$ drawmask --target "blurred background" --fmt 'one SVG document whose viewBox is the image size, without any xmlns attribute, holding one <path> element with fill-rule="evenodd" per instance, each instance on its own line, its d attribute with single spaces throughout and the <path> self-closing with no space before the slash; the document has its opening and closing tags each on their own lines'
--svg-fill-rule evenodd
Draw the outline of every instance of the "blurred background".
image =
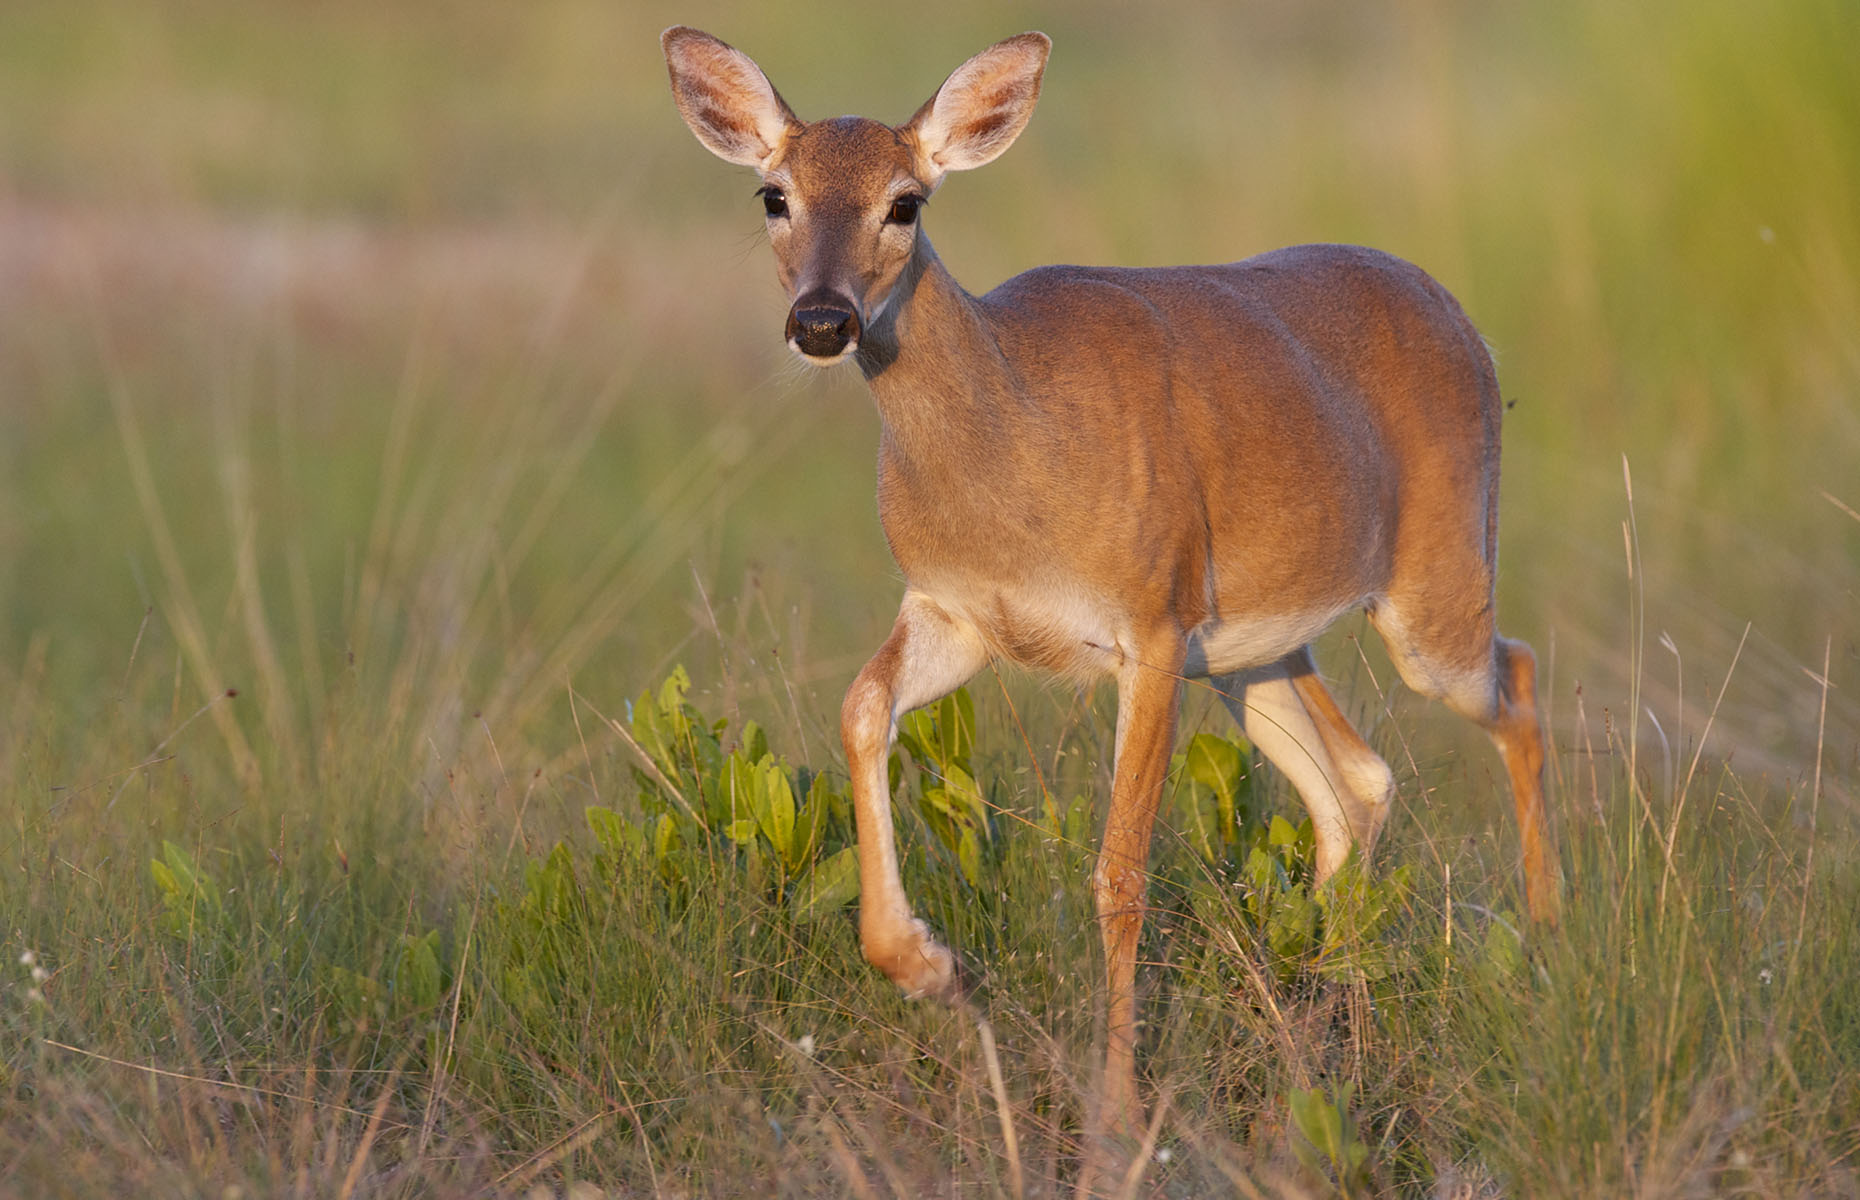
<svg viewBox="0 0 1860 1200">
<path fill-rule="evenodd" d="M 1711 747 L 1759 776 L 1803 780 L 1818 763 L 1849 799 L 1860 734 L 1860 9 L 1845 0 L 1519 3 L 1252 3 L 870 6 L 813 11 L 750 3 L 448 3 L 9 0 L 0 10 L 0 693 L 13 746 L 35 737 L 53 762 L 82 760 L 85 731 L 139 680 L 178 721 L 205 703 L 236 766 L 305 767 L 341 712 L 361 711 L 417 761 L 482 713 L 507 757 L 546 761 L 573 746 L 568 687 L 613 712 L 680 660 L 731 708 L 789 713 L 802 758 L 831 760 L 839 692 L 888 629 L 901 588 L 876 522 L 872 476 L 877 420 L 856 372 L 812 373 L 790 363 L 751 175 L 712 159 L 676 119 L 656 38 L 667 23 L 697 24 L 752 54 L 799 113 L 904 119 L 967 54 L 1028 27 L 1056 40 L 1039 111 L 1017 146 L 989 169 L 949 180 L 926 220 L 941 256 L 972 292 L 1042 262 L 1142 265 L 1233 259 L 1298 241 L 1363 241 L 1418 261 L 1458 295 L 1495 349 L 1507 400 L 1500 604 L 1504 628 L 1539 648 L 1553 726 L 1662 714 L 1643 742 L 1683 756 L 1718 702 Z M 1327 668 L 1351 667 L 1357 622 L 1323 652 Z"/>
</svg>

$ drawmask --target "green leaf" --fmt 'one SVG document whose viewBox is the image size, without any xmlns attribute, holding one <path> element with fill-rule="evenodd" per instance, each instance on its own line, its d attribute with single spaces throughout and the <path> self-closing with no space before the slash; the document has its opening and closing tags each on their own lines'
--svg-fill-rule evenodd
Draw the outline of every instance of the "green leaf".
<svg viewBox="0 0 1860 1200">
<path fill-rule="evenodd" d="M 936 703 L 907 714 L 899 723 L 898 740 L 922 766 L 933 766 L 938 774 L 946 774 L 950 768 L 967 765 L 973 753 L 975 738 L 974 704 L 966 689 L 958 689 Z"/>
<path fill-rule="evenodd" d="M 755 721 L 745 722 L 740 752 L 745 760 L 753 763 L 758 762 L 770 755 L 769 743 L 765 733 Z"/>
<path fill-rule="evenodd" d="M 939 785 L 933 785 L 923 788 L 920 799 L 920 805 L 927 817 L 938 818 L 945 824 L 952 823 L 967 813 L 966 808 L 950 795 L 948 789 Z"/>
<path fill-rule="evenodd" d="M 1241 747 L 1232 740 L 1203 732 L 1192 737 L 1182 753 L 1172 759 L 1171 770 L 1174 781 L 1177 830 L 1205 861 L 1212 863 L 1225 858 L 1231 847 L 1242 839 L 1240 826 L 1243 814 L 1240 798 L 1245 785 L 1245 758 Z"/>
<path fill-rule="evenodd" d="M 669 811 L 659 817 L 654 833 L 653 843 L 655 860 L 664 868 L 669 857 L 682 846 L 683 840 L 677 821 Z"/>
<path fill-rule="evenodd" d="M 415 1010 L 427 1009 L 439 1003 L 443 990 L 442 973 L 438 957 L 439 931 L 435 929 L 420 937 L 404 935 L 395 983 L 396 993 L 401 1000 Z"/>
<path fill-rule="evenodd" d="M 714 779 L 723 757 L 718 736 L 725 723 L 706 727 L 700 714 L 684 701 L 690 689 L 690 678 L 681 665 L 676 667 L 660 686 L 656 695 L 650 692 L 643 694 L 633 708 L 632 736 L 663 775 L 688 798 L 702 794 L 707 801 L 714 797 Z M 646 794 L 663 799 L 660 781 L 648 775 L 641 781 Z M 720 815 L 707 806 L 703 810 L 713 819 Z"/>
<path fill-rule="evenodd" d="M 538 1018 L 546 1008 L 546 995 L 538 981 L 535 967 L 527 965 L 510 965 L 501 972 L 501 1000 L 513 1010 L 527 1017 Z"/>
<path fill-rule="evenodd" d="M 1325 1161 L 1343 1174 L 1348 1171 L 1353 1131 L 1347 1117 L 1347 1107 L 1354 1085 L 1345 1081 L 1337 1099 L 1333 1100 L 1320 1088 L 1294 1092 L 1288 1097 L 1294 1123 L 1300 1132 L 1322 1155 Z"/>
<path fill-rule="evenodd" d="M 824 783 L 817 777 L 809 792 L 810 797 L 814 796 L 817 788 L 821 799 L 827 802 L 827 815 L 837 822 L 844 828 L 850 829 L 854 823 L 850 781 L 845 785 L 830 781 Z M 896 791 L 886 793 L 892 795 Z"/>
<path fill-rule="evenodd" d="M 331 966 L 326 976 L 326 985 L 332 1002 L 331 1008 L 340 1020 L 354 1026 L 364 1026 L 371 1020 L 385 1015 L 387 1007 L 382 995 L 383 989 L 375 979 L 341 966 Z"/>
<path fill-rule="evenodd" d="M 1181 755 L 1172 760 L 1171 770 L 1176 782 L 1173 790 L 1174 802 L 1173 829 L 1205 862 L 1213 862 L 1218 856 L 1220 847 L 1218 801 L 1205 785 L 1187 775 Z"/>
<path fill-rule="evenodd" d="M 1402 867 L 1383 878 L 1374 877 L 1357 854 L 1352 853 L 1317 895 L 1317 900 L 1325 915 L 1322 955 L 1317 967 L 1319 973 L 1331 978 L 1379 980 L 1395 972 L 1400 947 L 1381 940 L 1405 899 L 1413 870 Z"/>
<path fill-rule="evenodd" d="M 1243 877 L 1251 892 L 1251 898 L 1263 902 L 1283 881 L 1283 871 L 1279 864 L 1264 848 L 1255 846 L 1250 852 L 1242 871 Z"/>
<path fill-rule="evenodd" d="M 755 784 L 752 765 L 738 755 L 732 754 L 724 762 L 716 777 L 715 798 L 710 808 L 710 815 L 714 823 L 728 824 L 737 820 L 754 817 L 754 807 L 751 794 Z"/>
<path fill-rule="evenodd" d="M 688 693 L 691 685 L 690 677 L 682 664 L 677 664 L 661 685 L 658 700 L 658 709 L 668 716 L 678 713 L 683 706 L 683 700 Z"/>
<path fill-rule="evenodd" d="M 1304 1139 L 1303 1143 L 1293 1143 L 1300 1162 L 1320 1172 L 1327 1167 L 1335 1172 L 1338 1189 L 1342 1195 L 1356 1195 L 1369 1188 L 1372 1180 L 1365 1167 L 1370 1149 L 1359 1136 L 1350 1108 L 1355 1083 L 1345 1081 L 1334 1099 L 1319 1088 L 1290 1092 L 1287 1100 L 1293 1123 Z"/>
<path fill-rule="evenodd" d="M 921 766 L 931 765 L 935 760 L 935 732 L 933 720 L 926 710 L 917 710 L 907 714 L 898 721 L 896 742 Z M 894 789 L 897 781 L 893 778 Z"/>
<path fill-rule="evenodd" d="M 590 805 L 585 808 L 584 817 L 598 845 L 611 854 L 620 855 L 640 852 L 644 847 L 644 834 L 642 829 L 634 825 L 612 810 L 598 805 Z"/>
<path fill-rule="evenodd" d="M 808 782 L 805 799 L 797 813 L 795 835 L 795 857 L 792 866 L 796 868 L 814 859 L 824 846 L 835 821 L 846 815 L 850 804 L 841 789 L 823 773 L 813 775 Z"/>
<path fill-rule="evenodd" d="M 724 760 L 718 777 L 719 817 L 733 820 L 745 817 L 754 818 L 759 797 L 757 793 L 758 782 L 754 763 L 738 754 L 733 753 Z"/>
<path fill-rule="evenodd" d="M 960 688 L 943 699 L 939 706 L 941 719 L 944 726 L 944 737 L 951 764 L 966 763 L 971 759 L 974 751 L 976 726 L 973 699 L 966 688 Z"/>
<path fill-rule="evenodd" d="M 1083 850 L 1090 848 L 1089 838 L 1091 814 L 1091 801 L 1085 796 L 1075 796 L 1063 810 L 1050 794 L 1044 799 L 1039 826 L 1047 835 L 1071 844 L 1074 849 Z"/>
<path fill-rule="evenodd" d="M 813 798 L 819 782 L 817 778 L 814 787 L 809 789 L 808 797 L 797 806 L 792 834 L 791 853 L 784 858 L 791 873 L 812 859 L 822 839 L 827 818 L 827 802 Z"/>
<path fill-rule="evenodd" d="M 526 891 L 524 902 L 532 912 L 548 924 L 578 916 L 579 888 L 576 880 L 572 855 L 566 843 L 557 842 L 543 863 L 531 863 L 526 869 Z"/>
<path fill-rule="evenodd" d="M 859 896 L 858 858 L 855 847 L 848 846 L 822 860 L 795 884 L 791 899 L 791 910 L 797 920 L 806 921 L 817 919 L 850 903 Z"/>
<path fill-rule="evenodd" d="M 698 785 L 698 807 L 707 830 L 715 830 L 732 816 L 731 787 L 727 760 L 722 769 L 704 774 L 700 777 Z"/>
<path fill-rule="evenodd" d="M 1209 733 L 1198 733 L 1190 740 L 1183 754 L 1183 768 L 1189 778 L 1201 784 L 1217 797 L 1226 797 L 1230 802 L 1239 792 L 1244 766 L 1240 748 L 1231 740 Z"/>
<path fill-rule="evenodd" d="M 198 922 L 217 918 L 223 911 L 220 894 L 211 877 L 198 869 L 189 855 L 174 842 L 163 840 L 163 859 L 150 861 L 151 877 L 161 891 L 165 911 L 164 922 L 169 931 L 177 935 L 187 935 Z"/>
<path fill-rule="evenodd" d="M 197 869 L 191 858 L 181 847 L 170 841 L 164 840 L 163 844 L 164 860 L 176 881 L 178 892 L 189 895 L 203 893 L 210 889 L 211 879 Z"/>
<path fill-rule="evenodd" d="M 1288 1105 L 1295 1128 L 1328 1160 L 1332 1158 L 1331 1149 L 1340 1139 L 1340 1131 L 1333 1133 L 1330 1122 L 1334 1114 L 1321 1088 L 1292 1090 L 1288 1096 Z"/>
<path fill-rule="evenodd" d="M 790 863 L 793 859 L 796 808 L 793 792 L 786 769 L 771 756 L 765 754 L 755 767 L 752 800 L 757 823 L 783 863 Z"/>
<path fill-rule="evenodd" d="M 690 685 L 689 677 L 682 665 L 676 666 L 660 687 L 657 698 L 647 691 L 635 705 L 632 726 L 635 740 L 667 777 L 675 779 L 680 774 L 677 749 L 682 731 L 682 700 Z"/>
<path fill-rule="evenodd" d="M 1307 1090 L 1295 1090 L 1288 1095 L 1288 1104 L 1294 1125 L 1302 1136 L 1302 1140 L 1293 1142 L 1298 1159 L 1308 1168 L 1319 1173 L 1336 1163 L 1336 1147 L 1341 1141 L 1341 1131 L 1330 1128 L 1335 1114 L 1321 1089 L 1314 1088 Z"/>
<path fill-rule="evenodd" d="M 980 843 L 973 828 L 964 828 L 960 833 L 957 849 L 958 861 L 963 874 L 972 887 L 979 887 L 981 871 Z"/>
<path fill-rule="evenodd" d="M 1266 938 L 1271 952 L 1285 959 L 1299 959 L 1309 953 L 1313 946 L 1319 912 L 1318 905 L 1307 896 L 1303 883 L 1280 891 L 1275 898 L 1267 921 Z"/>
<path fill-rule="evenodd" d="M 1501 914 L 1504 919 L 1493 919 L 1486 929 L 1482 947 L 1482 955 L 1487 971 L 1496 976 L 1509 978 L 1517 975 L 1524 969 L 1525 959 L 1522 942 L 1515 928 L 1515 915 L 1508 912 Z"/>
<path fill-rule="evenodd" d="M 951 764 L 943 774 L 943 788 L 949 794 L 953 812 L 959 812 L 985 835 L 988 815 L 988 807 L 978 782 L 968 770 L 959 765 Z"/>
</svg>

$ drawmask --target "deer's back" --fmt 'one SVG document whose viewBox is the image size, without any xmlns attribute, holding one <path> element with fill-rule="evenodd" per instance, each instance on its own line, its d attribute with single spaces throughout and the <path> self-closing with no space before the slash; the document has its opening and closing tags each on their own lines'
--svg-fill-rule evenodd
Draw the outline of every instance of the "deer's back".
<svg viewBox="0 0 1860 1200">
<path fill-rule="evenodd" d="M 1068 421 L 1095 410 L 1153 421 L 1195 416 L 1256 429 L 1251 439 L 1276 450 L 1280 442 L 1332 436 L 1359 443 L 1365 420 L 1392 447 L 1405 446 L 1424 431 L 1464 441 L 1469 429 L 1495 438 L 1498 396 L 1488 353 L 1454 297 L 1416 266 L 1382 252 L 1355 246 L 1309 245 L 1286 248 L 1230 264 L 1156 268 L 1042 267 L 1015 277 L 981 299 L 1009 359 L 1026 365 L 1020 376 L 1032 407 Z"/>
</svg>

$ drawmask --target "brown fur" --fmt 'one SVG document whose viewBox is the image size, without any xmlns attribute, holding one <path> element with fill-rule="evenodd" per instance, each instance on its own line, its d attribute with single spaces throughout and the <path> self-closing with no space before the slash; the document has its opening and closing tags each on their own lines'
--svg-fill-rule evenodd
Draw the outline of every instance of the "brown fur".
<svg viewBox="0 0 1860 1200">
<path fill-rule="evenodd" d="M 845 346 L 868 380 L 882 421 L 877 487 L 882 525 L 908 586 L 895 631 L 848 691 L 842 722 L 861 835 L 862 936 L 869 958 L 912 993 L 960 994 L 955 960 L 911 914 L 896 872 L 884 762 L 899 714 L 947 693 L 992 658 L 1082 678 L 1115 675 L 1120 697 L 1115 784 L 1095 881 L 1111 990 L 1101 1116 L 1110 1128 L 1134 1118 L 1134 958 L 1150 836 L 1172 744 L 1181 675 L 1214 675 L 1255 743 L 1295 780 L 1318 825 L 1320 877 L 1373 842 L 1389 807 L 1393 777 L 1347 722 L 1312 668 L 1307 644 L 1340 613 L 1366 607 L 1406 682 L 1487 727 L 1506 761 L 1522 830 L 1531 913 L 1553 922 L 1558 898 L 1541 793 L 1542 748 L 1529 647 L 1498 637 L 1494 616 L 1500 400 L 1491 358 L 1457 302 L 1422 270 L 1376 250 L 1302 245 L 1219 266 L 1142 269 L 1043 266 L 972 297 L 944 270 L 921 226 L 885 220 L 899 194 L 931 195 L 948 170 L 983 165 L 1019 136 L 1037 97 L 1049 42 L 1024 34 L 971 59 L 902 127 L 855 117 L 800 124 L 741 55 L 695 30 L 673 28 L 663 39 L 682 113 L 703 142 L 737 162 L 748 130 L 786 129 L 757 167 L 789 205 L 768 227 L 781 279 L 792 297 L 843 305 L 857 336 Z"/>
</svg>

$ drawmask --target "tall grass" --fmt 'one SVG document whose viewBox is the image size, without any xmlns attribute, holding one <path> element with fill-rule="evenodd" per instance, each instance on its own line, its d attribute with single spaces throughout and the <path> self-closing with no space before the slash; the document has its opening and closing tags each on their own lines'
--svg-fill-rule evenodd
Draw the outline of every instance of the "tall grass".
<svg viewBox="0 0 1860 1200">
<path fill-rule="evenodd" d="M 973 683 L 992 840 L 972 884 L 910 802 L 899 807 L 909 890 L 985 982 L 973 1013 L 908 1004 L 860 960 L 849 920 L 801 918 L 726 844 L 692 856 L 685 876 L 605 849 L 582 818 L 590 804 L 642 817 L 635 756 L 610 724 L 681 661 L 728 740 L 754 719 L 792 762 L 836 774 L 838 693 L 889 625 L 897 584 L 872 514 L 870 405 L 856 382 L 792 372 L 746 193 L 688 140 L 666 100 L 656 30 L 692 18 L 757 55 L 801 112 L 904 116 L 964 54 L 1021 27 L 1046 27 L 1058 44 L 1039 116 L 1012 155 L 939 193 L 929 226 L 959 278 L 978 290 L 1034 262 L 1222 259 L 1305 238 L 1367 240 L 1420 260 L 1463 296 L 1497 350 L 1508 396 L 1503 623 L 1540 649 L 1569 916 L 1560 932 L 1520 931 L 1502 775 L 1481 738 L 1394 691 L 1380 650 L 1347 625 L 1320 652 L 1402 791 L 1377 872 L 1413 871 L 1370 974 L 1271 950 L 1233 865 L 1210 863 L 1178 828 L 1160 836 L 1143 976 L 1145 1093 L 1160 1123 L 1128 1179 L 1137 1194 L 1841 1194 L 1853 1190 L 1860 1110 L 1856 841 L 1860 404 L 1860 119 L 1845 57 L 1854 17 L 1839 3 L 1638 8 L 1179 11 L 1135 27 L 1114 7 L 856 14 L 801 36 L 770 9 L 665 14 L 568 1 L 505 11 L 21 3 L 0 12 L 0 1185 L 0 1194 L 521 1195 L 585 1184 L 613 1194 L 1060 1194 L 1074 1176 L 1100 1021 L 1088 817 L 1108 778 L 1111 698 L 985 675 Z M 1207 696 L 1191 690 L 1186 733 L 1224 730 Z M 1260 771 L 1255 819 L 1297 804 Z M 1320 1110 L 1336 1112 L 1339 1158 L 1312 1140 Z"/>
<path fill-rule="evenodd" d="M 587 1180 L 612 1191 L 891 1190 L 919 1194 L 1013 1185 L 1002 1127 L 1014 1129 L 1027 1192 L 1057 1195 L 1073 1171 L 1094 1066 L 1095 960 L 1085 845 L 1029 821 L 1042 803 L 1003 696 L 978 699 L 998 842 L 972 887 L 909 806 L 902 826 L 908 882 L 921 907 L 983 973 L 979 1009 L 995 1027 L 1006 1106 L 996 1099 L 975 1015 L 906 1002 L 860 961 L 850 920 L 805 921 L 770 896 L 725 842 L 672 879 L 651 859 L 612 854 L 563 823 L 585 800 L 636 813 L 625 748 L 589 720 L 590 743 L 568 763 L 513 778 L 494 726 L 440 764 L 425 804 L 407 804 L 408 776 L 370 754 L 330 763 L 325 781 L 285 786 L 209 817 L 196 797 L 237 793 L 240 769 L 197 721 L 186 754 L 23 808 L 5 896 L 17 946 L 48 976 L 28 989 L 25 963 L 7 994 L 10 1184 L 35 1194 L 87 1194 L 109 1185 L 180 1191 L 236 1185 L 254 1193 L 520 1191 L 538 1181 Z M 1852 832 L 1798 819 L 1814 795 L 1761 789 L 1714 765 L 1668 790 L 1628 773 L 1619 742 L 1591 728 L 1566 755 L 1558 814 L 1571 890 L 1564 928 L 1520 941 L 1509 836 L 1458 832 L 1466 816 L 1415 803 L 1389 851 L 1416 873 L 1393 926 L 1378 939 L 1392 969 L 1363 977 L 1273 963 L 1236 877 L 1170 838 L 1155 861 L 1158 912 L 1145 946 L 1146 1073 L 1161 1135 L 1140 1177 L 1171 1192 L 1249 1186 L 1274 1194 L 1324 1194 L 1333 1184 L 1304 1158 L 1288 1097 L 1304 1088 L 1343 1097 L 1368 1159 L 1363 1185 L 1434 1194 L 1464 1186 L 1538 1195 L 1840 1192 L 1852 1186 L 1859 1017 L 1848 985 L 1859 901 Z M 170 689 L 166 670 L 132 669 L 126 708 L 160 707 Z M 1020 696 L 1018 717 L 1062 749 L 1082 732 Z M 150 871 L 146 828 L 167 819 L 186 837 Z M 1492 819 L 1498 798 L 1447 778 L 1445 787 Z M 124 728 L 118 761 L 147 762 L 146 738 Z"/>
</svg>

